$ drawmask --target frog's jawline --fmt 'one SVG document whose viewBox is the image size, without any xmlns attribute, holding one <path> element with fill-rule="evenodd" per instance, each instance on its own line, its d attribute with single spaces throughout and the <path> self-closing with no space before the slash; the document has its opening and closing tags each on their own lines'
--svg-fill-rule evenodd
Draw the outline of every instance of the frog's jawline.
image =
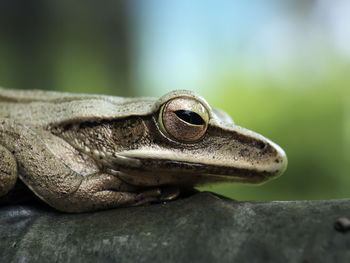
<svg viewBox="0 0 350 263">
<path fill-rule="evenodd" d="M 276 173 L 265 171 L 260 171 L 241 168 L 226 167 L 211 165 L 187 162 L 169 160 L 153 159 L 140 159 L 145 170 L 150 170 L 157 169 L 163 171 L 169 171 L 185 173 L 192 174 L 206 174 L 209 176 L 211 175 L 222 176 L 228 179 L 231 178 L 238 178 L 246 180 L 246 182 L 255 183 L 261 183 L 269 179 L 276 177 Z"/>
</svg>

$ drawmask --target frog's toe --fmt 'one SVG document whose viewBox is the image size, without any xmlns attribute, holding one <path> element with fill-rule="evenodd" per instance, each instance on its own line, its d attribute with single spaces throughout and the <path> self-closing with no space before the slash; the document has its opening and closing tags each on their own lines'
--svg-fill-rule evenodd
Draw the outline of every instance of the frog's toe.
<svg viewBox="0 0 350 263">
<path fill-rule="evenodd" d="M 160 197 L 161 201 L 168 201 L 176 199 L 180 194 L 180 188 L 176 186 L 165 186 L 167 187 L 162 187 L 161 191 L 161 195 Z"/>
<path fill-rule="evenodd" d="M 153 203 L 168 201 L 176 199 L 180 194 L 180 190 L 179 187 L 175 186 L 161 186 L 163 187 L 149 189 L 142 192 L 137 195 L 137 198 L 135 203 L 134 206 L 138 206 L 146 204 Z"/>
</svg>

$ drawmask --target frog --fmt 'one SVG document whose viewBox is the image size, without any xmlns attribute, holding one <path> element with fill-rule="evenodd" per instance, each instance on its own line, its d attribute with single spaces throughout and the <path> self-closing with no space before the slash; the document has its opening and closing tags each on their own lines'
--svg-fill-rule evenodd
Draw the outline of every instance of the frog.
<svg viewBox="0 0 350 263">
<path fill-rule="evenodd" d="M 56 210 L 68 213 L 77 213 L 166 202 L 180 198 L 200 186 L 218 183 L 232 183 L 261 184 L 279 176 L 286 170 L 287 158 L 283 149 L 270 140 L 257 133 L 237 125 L 227 113 L 219 109 L 212 108 L 203 97 L 191 91 L 185 90 L 174 90 L 159 98 L 145 97 L 128 98 L 112 96 L 37 90 L 15 90 L 0 88 L 0 199 L 10 193 L 20 181 L 40 199 Z"/>
</svg>

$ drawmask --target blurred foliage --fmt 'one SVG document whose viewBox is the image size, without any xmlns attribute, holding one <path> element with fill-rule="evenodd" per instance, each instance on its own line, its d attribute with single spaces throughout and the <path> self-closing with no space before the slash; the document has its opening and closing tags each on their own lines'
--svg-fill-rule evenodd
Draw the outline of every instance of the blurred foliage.
<svg viewBox="0 0 350 263">
<path fill-rule="evenodd" d="M 128 6 L 125 1 L 106 1 L 102 4 L 97 1 L 49 1 L 35 0 L 31 1 L 19 0 L 5 0 L 0 2 L 0 85 L 13 88 L 28 89 L 44 89 L 91 93 L 117 94 L 121 96 L 133 95 L 129 77 L 129 30 L 127 21 L 128 13 Z"/>
<path fill-rule="evenodd" d="M 286 151 L 289 163 L 286 173 L 276 180 L 258 187 L 243 185 L 219 185 L 202 188 L 212 190 L 239 200 L 267 200 L 320 199 L 350 197 L 349 155 L 350 151 L 350 135 L 349 62 L 338 58 L 334 59 L 332 50 L 324 50 L 327 68 L 317 77 L 311 72 L 285 72 L 284 82 L 279 82 L 268 74 L 260 76 L 236 73 L 232 76 L 227 76 L 220 71 L 210 74 L 214 82 L 211 89 L 203 88 L 200 92 L 212 106 L 220 108 L 228 112 L 237 124 L 262 134 L 278 144 Z M 35 88 L 88 93 L 101 93 L 122 96 L 131 96 L 141 94 L 153 95 L 157 92 L 147 80 L 147 74 L 154 64 L 140 60 L 133 36 L 140 34 L 141 30 L 136 28 L 130 8 L 135 8 L 136 4 L 129 5 L 124 1 L 106 1 L 102 3 L 97 1 L 15 1 L 0 1 L 0 85 L 11 88 L 31 89 Z M 146 65 L 144 77 L 135 81 L 134 77 L 139 70 L 138 63 Z M 307 5 L 298 5 L 297 11 L 309 9 L 314 2 L 309 0 Z M 141 90 L 132 84 L 137 83 L 146 83 Z M 220 42 L 212 52 L 219 53 Z M 227 65 L 226 71 L 231 72 L 236 70 Z M 151 31 L 147 31 L 148 36 L 155 38 Z M 300 63 L 296 60 L 294 64 L 298 67 Z M 206 81 L 209 76 L 202 76 Z"/>
</svg>

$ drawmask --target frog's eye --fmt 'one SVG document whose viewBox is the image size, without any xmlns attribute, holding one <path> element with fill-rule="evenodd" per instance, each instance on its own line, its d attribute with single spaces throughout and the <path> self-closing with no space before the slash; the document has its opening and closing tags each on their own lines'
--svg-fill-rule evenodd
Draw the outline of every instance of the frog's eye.
<svg viewBox="0 0 350 263">
<path fill-rule="evenodd" d="M 160 110 L 158 121 L 161 128 L 164 133 L 169 136 L 179 141 L 188 143 L 197 141 L 202 138 L 206 131 L 208 126 L 209 116 L 208 110 L 203 106 L 201 102 L 193 98 L 185 97 L 180 97 L 168 101 L 167 103 L 163 104 Z"/>
</svg>

